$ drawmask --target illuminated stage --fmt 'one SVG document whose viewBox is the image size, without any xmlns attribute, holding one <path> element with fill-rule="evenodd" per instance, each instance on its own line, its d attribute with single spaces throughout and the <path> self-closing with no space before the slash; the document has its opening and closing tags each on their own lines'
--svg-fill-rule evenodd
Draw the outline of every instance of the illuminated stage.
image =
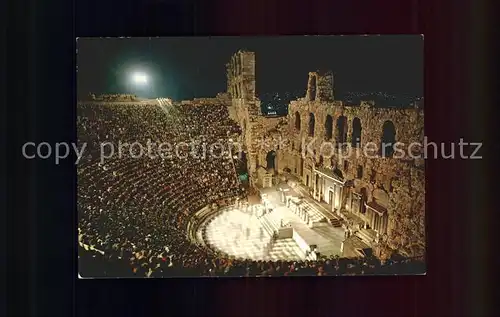
<svg viewBox="0 0 500 317">
<path fill-rule="evenodd" d="M 315 205 L 312 200 L 303 199 L 297 203 L 298 208 L 291 202 L 282 202 L 282 193 L 275 188 L 270 188 L 263 192 L 262 204 L 238 204 L 221 210 L 218 215 L 211 219 L 203 226 L 205 243 L 231 256 L 254 260 L 295 260 L 316 259 L 316 254 L 312 251 L 316 250 L 321 255 L 329 256 L 336 255 L 341 255 L 341 245 L 344 238 L 344 229 L 331 226 L 321 212 L 320 207 Z"/>
<path fill-rule="evenodd" d="M 262 224 L 261 218 L 257 218 L 257 213 L 252 213 L 252 210 L 247 211 L 234 208 L 228 208 L 210 222 L 205 230 L 206 242 L 212 247 L 237 258 L 242 258 L 256 260 L 302 260 L 306 258 L 305 253 L 292 238 L 284 239 L 279 239 L 272 243 L 272 238 L 270 232 L 266 231 Z"/>
</svg>

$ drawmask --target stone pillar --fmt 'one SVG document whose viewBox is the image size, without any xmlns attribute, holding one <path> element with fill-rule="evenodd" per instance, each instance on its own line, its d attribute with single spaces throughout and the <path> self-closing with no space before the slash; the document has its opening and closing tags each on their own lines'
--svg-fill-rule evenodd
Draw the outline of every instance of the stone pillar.
<svg viewBox="0 0 500 317">
<path fill-rule="evenodd" d="M 344 194 L 343 186 L 339 186 L 339 208 L 338 206 L 339 213 L 342 208 L 344 208 L 343 203 L 344 203 L 343 198 L 343 192 Z"/>
<path fill-rule="evenodd" d="M 336 212 L 335 211 L 336 192 L 335 188 L 335 184 L 332 184 L 332 200 L 330 202 L 332 207 L 331 208 L 332 213 Z"/>
<path fill-rule="evenodd" d="M 316 196 L 316 179 L 317 175 L 316 175 L 313 170 L 313 173 L 312 171 L 311 176 L 313 184 L 313 197 L 315 200 Z"/>
<path fill-rule="evenodd" d="M 323 192 L 323 180 L 322 175 L 321 177 L 318 173 L 317 177 L 319 177 L 318 186 L 319 186 L 318 191 L 318 196 L 317 200 L 320 201 L 321 201 L 321 197 Z"/>
</svg>

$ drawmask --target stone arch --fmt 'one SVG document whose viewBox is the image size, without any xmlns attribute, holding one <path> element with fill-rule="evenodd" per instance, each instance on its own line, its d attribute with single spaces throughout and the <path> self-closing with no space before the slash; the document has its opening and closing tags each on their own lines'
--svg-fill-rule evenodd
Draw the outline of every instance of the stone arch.
<svg viewBox="0 0 500 317">
<path fill-rule="evenodd" d="M 346 160 L 344 160 L 344 167 L 343 165 L 344 172 L 348 173 L 349 168 L 350 164 L 349 166 L 349 162 L 346 158 Z"/>
<path fill-rule="evenodd" d="M 357 177 L 358 179 L 362 179 L 363 177 L 363 167 L 362 165 L 358 165 L 357 168 Z"/>
<path fill-rule="evenodd" d="M 300 113 L 297 111 L 295 114 L 295 127 L 299 132 L 301 129 L 301 120 Z"/>
<path fill-rule="evenodd" d="M 333 169 L 337 168 L 338 164 L 338 161 L 336 160 L 338 160 L 336 156 L 332 155 L 330 158 L 330 165 L 332 169 Z"/>
<path fill-rule="evenodd" d="M 326 140 L 331 140 L 333 136 L 333 120 L 332 116 L 328 114 L 326 117 L 325 124 L 325 136 Z"/>
<path fill-rule="evenodd" d="M 355 117 L 352 122 L 352 138 L 351 136 L 352 147 L 356 148 L 360 146 L 361 142 L 361 134 L 362 128 L 360 119 L 357 117 Z"/>
<path fill-rule="evenodd" d="M 268 152 L 266 156 L 266 160 L 267 166 L 266 165 L 267 170 L 271 170 L 270 169 L 274 170 L 276 166 L 276 152 L 273 150 L 272 150 Z"/>
<path fill-rule="evenodd" d="M 347 122 L 347 117 L 346 117 L 342 115 L 338 117 L 336 124 L 337 133 L 337 137 L 336 141 L 339 143 L 345 143 L 347 139 L 347 133 L 348 129 Z"/>
<path fill-rule="evenodd" d="M 385 121 L 382 127 L 381 145 L 380 149 L 380 153 L 382 157 L 390 157 L 393 155 L 394 151 L 394 145 L 396 142 L 396 130 L 394 125 L 392 121 L 388 120 L 386 121 Z"/>
<path fill-rule="evenodd" d="M 310 113 L 309 116 L 309 126 L 308 135 L 312 137 L 314 137 L 315 125 L 315 117 L 313 113 Z"/>
<path fill-rule="evenodd" d="M 247 155 L 245 151 L 242 151 L 238 153 L 235 159 L 235 168 L 238 175 L 248 174 L 248 164 Z"/>
</svg>

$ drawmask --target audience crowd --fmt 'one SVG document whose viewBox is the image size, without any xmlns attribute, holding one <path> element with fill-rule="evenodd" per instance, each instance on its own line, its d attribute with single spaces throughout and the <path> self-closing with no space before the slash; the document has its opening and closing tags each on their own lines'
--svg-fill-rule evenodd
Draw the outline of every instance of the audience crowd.
<svg viewBox="0 0 500 317">
<path fill-rule="evenodd" d="M 87 104 L 78 106 L 78 141 L 87 144 L 84 157 L 78 165 L 78 204 L 79 273 L 86 277 L 236 276 L 315 275 L 360 274 L 398 274 L 421 269 L 422 262 L 405 259 L 383 263 L 374 258 L 352 259 L 333 258 L 309 262 L 268 262 L 230 259 L 221 253 L 192 243 L 188 237 L 187 226 L 191 216 L 205 206 L 215 204 L 220 206 L 231 204 L 237 199 L 245 198 L 247 194 L 236 175 L 233 157 L 226 146 L 221 155 L 202 155 L 203 144 L 213 144 L 217 142 L 227 145 L 229 139 L 238 140 L 239 127 L 230 118 L 226 107 L 222 105 L 179 105 L 167 106 L 114 104 L 100 105 Z M 180 156 L 174 152 L 161 156 L 141 155 L 137 147 L 130 151 L 126 147 L 120 157 L 117 150 L 118 142 L 130 144 L 136 142 L 145 146 L 149 141 L 156 144 L 167 142 L 172 145 L 191 142 L 198 144 L 195 151 L 191 148 L 183 148 Z M 101 160 L 101 145 L 104 141 L 115 144 L 115 155 L 108 155 L 105 160 Z"/>
</svg>

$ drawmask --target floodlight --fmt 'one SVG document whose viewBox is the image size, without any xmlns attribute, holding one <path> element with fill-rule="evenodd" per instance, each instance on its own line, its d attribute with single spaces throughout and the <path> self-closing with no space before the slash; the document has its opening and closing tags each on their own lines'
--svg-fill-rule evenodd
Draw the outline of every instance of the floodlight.
<svg viewBox="0 0 500 317">
<path fill-rule="evenodd" d="M 134 73 L 132 79 L 133 77 L 133 81 L 137 84 L 146 84 L 147 82 L 147 76 L 145 74 L 141 73 Z"/>
</svg>

